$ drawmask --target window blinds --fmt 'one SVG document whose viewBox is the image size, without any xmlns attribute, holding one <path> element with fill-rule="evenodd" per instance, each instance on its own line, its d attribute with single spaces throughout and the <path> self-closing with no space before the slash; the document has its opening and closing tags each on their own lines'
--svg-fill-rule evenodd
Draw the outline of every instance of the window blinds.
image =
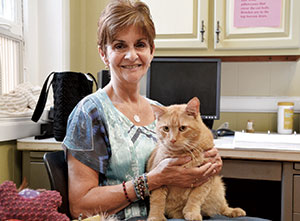
<svg viewBox="0 0 300 221">
<path fill-rule="evenodd" d="M 1 35 L 0 36 L 0 89 L 0 94 L 2 94 L 7 93 L 15 88 L 18 83 L 20 83 L 20 42 Z"/>
</svg>

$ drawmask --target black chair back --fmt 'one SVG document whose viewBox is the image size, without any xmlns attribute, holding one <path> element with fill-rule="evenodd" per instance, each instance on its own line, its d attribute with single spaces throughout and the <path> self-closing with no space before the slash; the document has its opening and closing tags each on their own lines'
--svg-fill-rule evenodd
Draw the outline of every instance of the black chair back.
<svg viewBox="0 0 300 221">
<path fill-rule="evenodd" d="M 58 211 L 65 214 L 70 218 L 71 218 L 69 207 L 68 194 L 68 166 L 66 160 L 65 161 L 64 151 L 58 151 L 54 152 L 49 152 L 45 153 L 43 158 L 48 174 L 50 182 L 51 188 L 51 190 L 54 190 L 59 191 L 62 197 L 62 203 L 60 207 L 59 206 Z"/>
</svg>

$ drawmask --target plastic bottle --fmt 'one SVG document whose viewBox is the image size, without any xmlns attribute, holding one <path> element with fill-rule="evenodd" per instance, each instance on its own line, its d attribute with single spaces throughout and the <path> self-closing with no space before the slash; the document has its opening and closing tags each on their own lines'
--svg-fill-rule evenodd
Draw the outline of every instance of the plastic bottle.
<svg viewBox="0 0 300 221">
<path fill-rule="evenodd" d="M 294 103 L 292 102 L 278 102 L 277 122 L 277 132 L 280 134 L 292 134 L 293 130 L 293 123 L 294 107 Z"/>
<path fill-rule="evenodd" d="M 246 132 L 249 133 L 254 133 L 255 132 L 254 127 L 253 120 L 248 120 L 247 123 Z"/>
</svg>

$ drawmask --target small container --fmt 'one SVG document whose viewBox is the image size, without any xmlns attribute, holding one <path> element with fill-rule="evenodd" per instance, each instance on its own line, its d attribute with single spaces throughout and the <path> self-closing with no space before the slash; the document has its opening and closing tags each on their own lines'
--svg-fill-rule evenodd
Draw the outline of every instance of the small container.
<svg viewBox="0 0 300 221">
<path fill-rule="evenodd" d="M 294 103 L 292 102 L 278 102 L 277 122 L 277 132 L 280 134 L 292 134 L 293 130 L 293 125 L 294 107 Z"/>
<path fill-rule="evenodd" d="M 249 133 L 254 133 L 255 132 L 254 127 L 253 120 L 248 120 L 247 123 L 246 132 Z"/>
</svg>

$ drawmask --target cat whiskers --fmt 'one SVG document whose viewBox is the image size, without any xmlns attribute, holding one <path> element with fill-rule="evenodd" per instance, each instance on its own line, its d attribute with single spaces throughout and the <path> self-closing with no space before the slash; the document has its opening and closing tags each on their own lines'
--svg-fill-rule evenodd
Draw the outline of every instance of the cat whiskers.
<svg viewBox="0 0 300 221">
<path fill-rule="evenodd" d="M 185 142 L 183 146 L 187 153 L 188 151 L 191 155 L 193 160 L 194 159 L 196 158 L 196 157 L 193 152 L 194 151 L 191 151 L 195 149 L 192 144 L 191 145 L 188 141 L 186 142 Z M 194 148 L 191 148 L 192 147 Z"/>
<path fill-rule="evenodd" d="M 202 151 L 198 148 L 197 147 L 195 143 L 186 141 L 183 146 L 186 151 L 186 152 L 191 153 L 189 154 L 193 157 L 191 158 L 196 161 L 200 165 L 201 162 L 199 161 L 199 157 L 202 153 Z"/>
</svg>

